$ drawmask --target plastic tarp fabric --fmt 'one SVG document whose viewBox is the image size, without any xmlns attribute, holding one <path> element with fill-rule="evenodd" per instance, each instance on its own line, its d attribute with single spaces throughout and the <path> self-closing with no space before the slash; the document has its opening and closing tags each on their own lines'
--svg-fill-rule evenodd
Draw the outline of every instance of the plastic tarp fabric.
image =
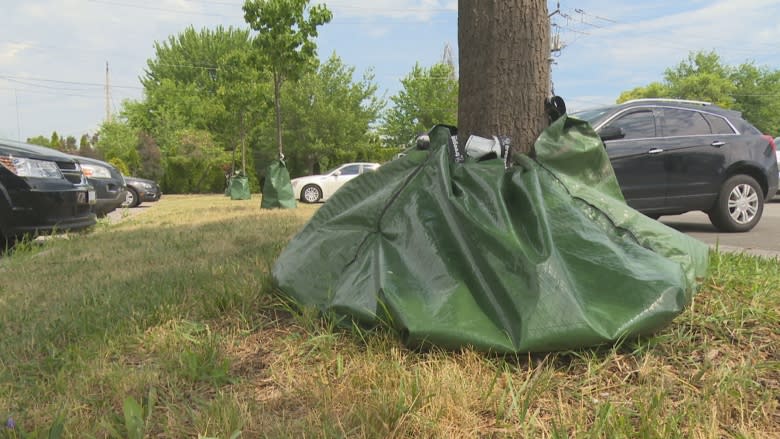
<svg viewBox="0 0 780 439">
<path fill-rule="evenodd" d="M 276 288 L 302 305 L 369 325 L 380 323 L 394 327 L 409 346 L 432 345 L 454 349 L 469 346 L 479 350 L 504 353 L 563 350 L 614 342 L 620 338 L 653 333 L 668 324 L 690 301 L 700 278 L 706 274 L 708 246 L 637 212 L 625 204 L 601 140 L 586 122 L 563 117 L 550 126 L 535 143 L 535 160 L 521 154 L 507 170 L 502 159 L 453 161 L 448 128 L 436 127 L 430 133 L 431 149 L 413 152 L 349 182 L 324 205 L 283 251 L 272 270 Z"/>
<path fill-rule="evenodd" d="M 240 176 L 236 177 L 231 177 L 229 181 L 229 186 L 230 196 L 232 200 L 246 200 L 251 199 L 251 193 L 249 185 L 249 181 L 248 177 Z"/>
<path fill-rule="evenodd" d="M 283 160 L 278 160 L 271 163 L 267 169 L 265 181 L 263 185 L 262 192 L 261 208 L 265 209 L 282 208 L 296 208 L 297 204 L 294 196 L 289 173 Z"/>
</svg>

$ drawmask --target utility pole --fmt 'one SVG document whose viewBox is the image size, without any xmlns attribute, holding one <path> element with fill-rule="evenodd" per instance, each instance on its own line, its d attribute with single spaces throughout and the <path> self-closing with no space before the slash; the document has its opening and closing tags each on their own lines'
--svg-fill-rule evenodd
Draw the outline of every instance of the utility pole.
<svg viewBox="0 0 780 439">
<path fill-rule="evenodd" d="M 105 74 L 106 72 L 105 85 L 105 121 L 110 123 L 111 119 L 110 96 L 110 78 L 109 65 L 106 60 L 106 69 Z"/>
</svg>

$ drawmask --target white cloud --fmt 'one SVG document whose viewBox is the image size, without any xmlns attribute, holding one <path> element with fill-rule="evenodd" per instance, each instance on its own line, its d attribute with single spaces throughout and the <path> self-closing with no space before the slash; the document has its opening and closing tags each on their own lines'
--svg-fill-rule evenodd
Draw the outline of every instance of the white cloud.
<svg viewBox="0 0 780 439">
<path fill-rule="evenodd" d="M 0 44 L 0 67 L 4 67 L 8 64 L 15 63 L 13 62 L 18 61 L 18 55 L 31 46 L 29 43 L 19 42 L 7 42 Z"/>
<path fill-rule="evenodd" d="M 457 11 L 457 1 L 451 0 L 345 0 L 341 1 L 323 1 L 334 13 L 337 17 L 373 19 L 411 19 L 417 21 L 428 21 L 438 14 L 446 13 L 451 14 Z"/>
<path fill-rule="evenodd" d="M 566 98 L 575 99 L 581 93 L 611 96 L 610 102 L 614 102 L 620 92 L 663 79 L 664 69 L 675 66 L 692 52 L 714 50 L 727 65 L 737 65 L 750 60 L 777 69 L 780 58 L 780 29 L 775 22 L 780 13 L 780 3 L 776 0 L 754 0 L 748 5 L 739 0 L 695 1 L 676 5 L 672 2 L 659 2 L 655 11 L 612 6 L 599 0 L 581 6 L 591 14 L 579 17 L 599 27 L 584 25 L 575 19 L 568 22 L 566 27 L 585 33 L 581 34 L 565 30 L 562 35 L 569 46 L 564 49 L 553 70 L 556 88 Z M 636 4 L 637 8 L 653 4 L 649 1 Z M 598 16 L 609 18 L 613 21 L 598 20 Z"/>
</svg>

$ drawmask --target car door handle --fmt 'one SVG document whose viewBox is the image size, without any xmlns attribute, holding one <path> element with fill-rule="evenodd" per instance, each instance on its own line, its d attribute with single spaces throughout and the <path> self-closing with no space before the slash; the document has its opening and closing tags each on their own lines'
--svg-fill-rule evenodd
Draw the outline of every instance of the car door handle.
<svg viewBox="0 0 780 439">
<path fill-rule="evenodd" d="M 720 147 L 726 144 L 724 143 L 726 142 L 721 141 L 713 141 L 711 144 L 711 146 L 716 147 Z"/>
<path fill-rule="evenodd" d="M 646 153 L 652 155 L 658 154 L 663 152 L 664 150 L 660 148 L 653 148 Z"/>
</svg>

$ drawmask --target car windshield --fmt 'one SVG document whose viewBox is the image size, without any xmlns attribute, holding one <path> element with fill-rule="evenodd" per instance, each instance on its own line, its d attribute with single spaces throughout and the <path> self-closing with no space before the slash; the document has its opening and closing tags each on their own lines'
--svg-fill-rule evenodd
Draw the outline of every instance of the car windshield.
<svg viewBox="0 0 780 439">
<path fill-rule="evenodd" d="M 614 106 L 610 106 L 608 107 L 604 107 L 586 110 L 581 111 L 572 113 L 571 116 L 584 120 L 588 122 L 592 125 L 594 125 L 599 121 L 606 115 L 614 109 Z"/>
</svg>

